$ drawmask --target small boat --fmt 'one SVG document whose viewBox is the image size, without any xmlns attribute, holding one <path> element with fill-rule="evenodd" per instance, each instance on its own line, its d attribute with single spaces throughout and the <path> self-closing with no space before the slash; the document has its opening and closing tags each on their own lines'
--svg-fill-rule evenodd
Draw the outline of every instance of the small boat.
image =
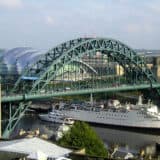
<svg viewBox="0 0 160 160">
<path fill-rule="evenodd" d="M 56 110 L 52 110 L 52 111 L 46 114 L 39 114 L 39 117 L 41 120 L 50 122 L 59 123 L 71 125 L 75 122 L 74 121 L 72 118 L 68 117 L 67 117 L 62 113 L 60 112 L 62 111 Z"/>
</svg>

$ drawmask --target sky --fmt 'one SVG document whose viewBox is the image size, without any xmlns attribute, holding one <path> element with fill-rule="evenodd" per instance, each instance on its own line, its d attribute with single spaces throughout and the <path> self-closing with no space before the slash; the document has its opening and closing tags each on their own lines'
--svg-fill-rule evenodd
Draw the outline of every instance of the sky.
<svg viewBox="0 0 160 160">
<path fill-rule="evenodd" d="M 16 47 L 31 47 L 39 49 L 49 49 L 63 42 L 80 37 L 100 37 L 116 39 L 126 44 L 135 49 L 160 49 L 160 0 L 90 0 L 0 0 L 0 48 L 10 49 Z"/>
</svg>

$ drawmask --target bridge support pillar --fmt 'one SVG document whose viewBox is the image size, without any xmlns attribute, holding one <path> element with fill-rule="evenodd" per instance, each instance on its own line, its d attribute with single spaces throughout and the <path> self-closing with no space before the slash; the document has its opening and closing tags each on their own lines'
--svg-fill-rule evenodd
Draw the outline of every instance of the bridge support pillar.
<svg viewBox="0 0 160 160">
<path fill-rule="evenodd" d="M 10 103 L 9 108 L 9 116 L 8 123 L 3 132 L 3 133 L 2 137 L 5 138 L 9 138 L 11 134 L 20 120 L 23 116 L 28 107 L 32 104 L 31 103 L 30 101 L 28 102 L 21 102 L 19 105 L 17 110 L 15 112 L 15 108 L 14 110 L 12 109 L 16 106 L 12 106 L 14 105 Z"/>
</svg>

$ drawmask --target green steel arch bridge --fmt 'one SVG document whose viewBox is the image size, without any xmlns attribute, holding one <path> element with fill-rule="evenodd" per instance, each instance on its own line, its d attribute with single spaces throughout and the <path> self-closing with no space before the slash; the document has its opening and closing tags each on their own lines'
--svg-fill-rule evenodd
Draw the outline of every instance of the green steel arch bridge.
<svg viewBox="0 0 160 160">
<path fill-rule="evenodd" d="M 3 137 L 8 137 L 24 114 L 27 109 L 30 105 L 32 100 L 38 99 L 42 99 L 51 98 L 58 96 L 75 95 L 95 93 L 123 91 L 143 89 L 151 89 L 155 91 L 160 96 L 160 85 L 153 74 L 151 70 L 148 68 L 144 58 L 139 56 L 135 51 L 126 45 L 119 41 L 113 39 L 101 38 L 78 38 L 61 44 L 51 49 L 45 54 L 35 63 L 29 66 L 24 70 L 22 74 L 14 85 L 10 92 L 5 96 L 2 95 L 2 110 L 8 110 L 7 114 L 8 118 L 3 125 Z"/>
</svg>

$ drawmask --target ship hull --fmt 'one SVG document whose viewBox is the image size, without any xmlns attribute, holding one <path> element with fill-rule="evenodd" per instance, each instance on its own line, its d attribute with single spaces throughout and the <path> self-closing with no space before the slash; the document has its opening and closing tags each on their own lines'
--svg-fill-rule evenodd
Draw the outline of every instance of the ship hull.
<svg viewBox="0 0 160 160">
<path fill-rule="evenodd" d="M 42 121 L 44 121 L 56 123 L 63 123 L 65 121 L 60 119 L 61 118 L 49 118 L 48 114 L 40 114 L 39 117 Z"/>
<path fill-rule="evenodd" d="M 121 112 L 117 112 L 107 111 L 109 112 L 103 111 L 94 112 L 96 111 L 77 110 L 67 110 L 63 112 L 65 113 L 64 114 L 73 118 L 76 120 L 84 121 L 89 123 L 101 125 L 115 126 L 115 127 L 117 126 L 125 128 L 139 128 L 148 129 L 153 130 L 151 129 L 158 130 L 160 129 L 160 120 L 157 118 L 143 114 L 137 110 L 133 111 Z"/>
<path fill-rule="evenodd" d="M 89 124 L 94 127 L 108 128 L 118 130 L 122 130 L 134 132 L 144 133 L 151 134 L 159 135 L 160 133 L 160 128 L 150 128 L 152 127 L 148 128 L 150 127 L 145 128 L 147 127 L 132 126 L 122 126 L 114 124 L 99 123 L 91 122 L 86 122 Z"/>
</svg>

